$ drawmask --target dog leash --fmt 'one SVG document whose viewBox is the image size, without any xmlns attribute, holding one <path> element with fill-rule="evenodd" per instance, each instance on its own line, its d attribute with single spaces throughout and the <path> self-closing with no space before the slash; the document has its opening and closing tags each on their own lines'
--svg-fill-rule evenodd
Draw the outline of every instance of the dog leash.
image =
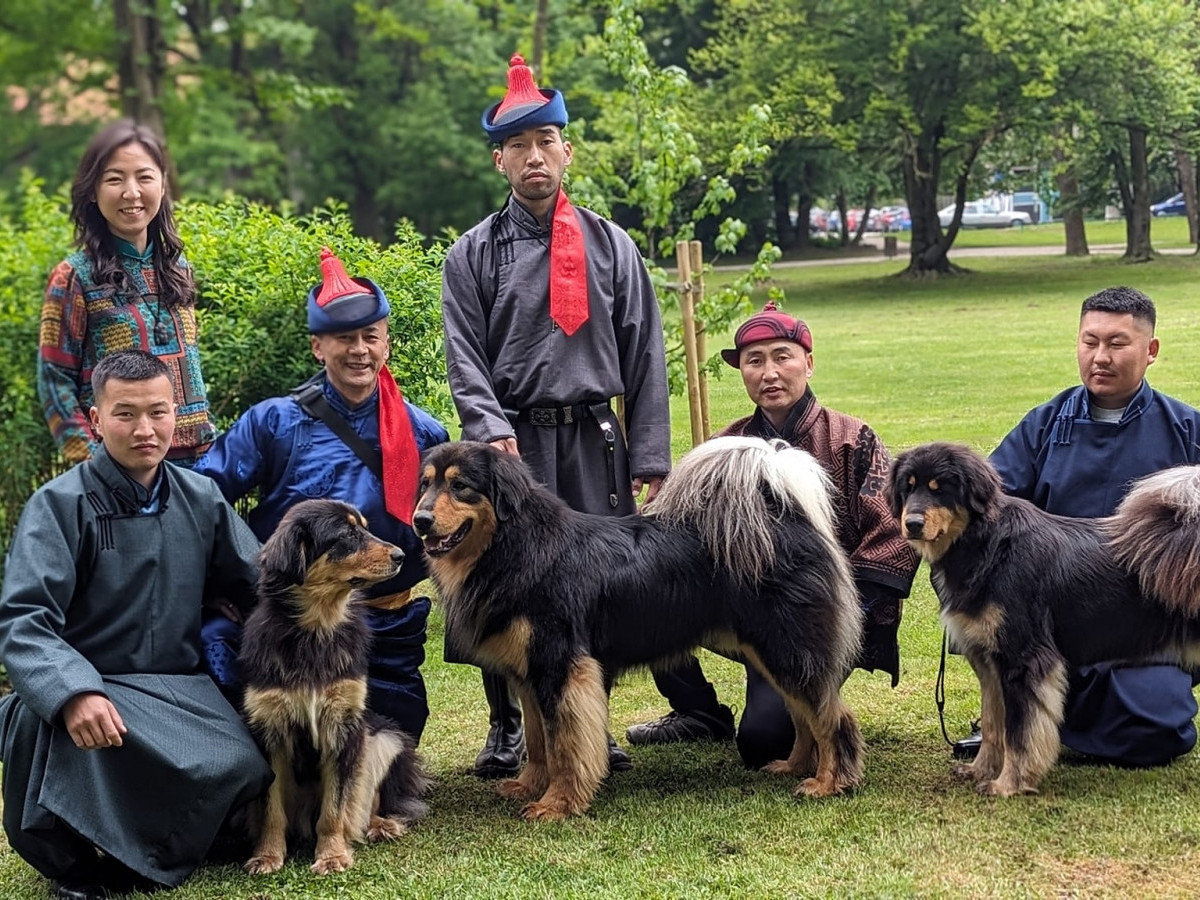
<svg viewBox="0 0 1200 900">
<path fill-rule="evenodd" d="M 945 680 L 948 649 L 948 633 L 944 628 L 939 668 L 935 685 L 935 702 L 937 707 L 942 734 L 947 745 L 953 748 L 955 743 L 949 738 L 945 722 Z"/>
</svg>

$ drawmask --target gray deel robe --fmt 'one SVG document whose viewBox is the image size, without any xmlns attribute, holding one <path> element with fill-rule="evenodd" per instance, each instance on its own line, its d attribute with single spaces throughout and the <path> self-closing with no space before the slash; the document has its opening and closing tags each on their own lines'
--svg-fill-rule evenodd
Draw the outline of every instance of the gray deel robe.
<svg viewBox="0 0 1200 900">
<path fill-rule="evenodd" d="M 670 426 L 666 369 L 659 309 L 645 265 L 633 241 L 618 226 L 584 208 L 575 207 L 587 247 L 589 321 L 569 337 L 554 324 L 549 315 L 549 252 L 551 235 L 528 210 L 510 198 L 503 208 L 463 235 L 450 250 L 444 266 L 443 309 L 449 385 L 462 422 L 464 440 L 490 441 L 517 433 L 508 415 L 522 409 L 596 402 L 624 394 L 629 476 L 661 475 L 670 470 Z M 562 497 L 565 485 L 555 483 L 555 465 L 576 454 L 593 455 L 602 462 L 581 464 L 592 472 L 593 487 L 571 505 L 609 515 L 601 432 L 594 426 L 576 435 L 572 429 L 527 428 L 519 435 L 522 455 L 538 477 Z"/>
<path fill-rule="evenodd" d="M 39 488 L 25 507 L 7 558 L 0 607 L 0 655 L 15 689 L 0 706 L 0 757 L 3 761 L 4 826 L 14 849 L 47 877 L 60 878 L 80 856 L 78 835 L 149 879 L 171 886 L 181 883 L 202 860 L 228 811 L 260 794 L 270 782 L 270 770 L 243 723 L 203 669 L 200 633 L 202 601 L 209 591 L 244 606 L 252 602 L 258 542 L 208 478 L 167 464 L 157 513 L 140 516 L 131 484 L 102 448 L 96 456 Z M 114 704 L 128 730 L 120 748 L 78 750 L 62 724 L 61 709 L 70 697 L 85 690 L 103 693 Z"/>
</svg>

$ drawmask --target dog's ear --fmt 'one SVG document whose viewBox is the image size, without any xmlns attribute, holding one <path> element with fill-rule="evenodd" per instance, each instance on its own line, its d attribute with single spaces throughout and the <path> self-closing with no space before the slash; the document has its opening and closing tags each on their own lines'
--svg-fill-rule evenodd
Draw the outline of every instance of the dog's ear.
<svg viewBox="0 0 1200 900">
<path fill-rule="evenodd" d="M 528 469 L 518 457 L 496 450 L 492 455 L 490 501 L 499 521 L 505 521 L 514 515 L 532 493 L 533 483 Z"/>
<path fill-rule="evenodd" d="M 307 569 L 314 547 L 311 534 L 299 519 L 288 517 L 282 521 L 260 551 L 259 563 L 262 570 L 281 579 L 288 584 L 299 585 L 304 582 Z"/>
<path fill-rule="evenodd" d="M 907 480 L 907 451 L 898 455 L 891 463 L 886 488 L 886 496 L 892 516 L 897 519 L 902 515 L 904 497 L 902 487 L 902 483 Z"/>
<path fill-rule="evenodd" d="M 997 498 L 1002 491 L 1002 484 L 998 474 L 990 461 L 970 449 L 964 456 L 967 470 L 964 474 L 965 492 L 965 500 L 971 513 L 975 516 L 982 517 L 987 516 L 993 508 Z"/>
</svg>

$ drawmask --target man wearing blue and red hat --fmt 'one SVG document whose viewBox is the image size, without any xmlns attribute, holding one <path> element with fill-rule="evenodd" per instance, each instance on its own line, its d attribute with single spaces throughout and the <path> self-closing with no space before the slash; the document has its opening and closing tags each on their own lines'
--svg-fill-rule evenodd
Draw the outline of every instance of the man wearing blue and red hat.
<svg viewBox="0 0 1200 900">
<path fill-rule="evenodd" d="M 901 534 L 882 491 L 890 462 L 887 450 L 873 430 L 860 419 L 821 406 L 808 384 L 813 372 L 813 336 L 806 323 L 770 305 L 741 325 L 735 335 L 735 347 L 721 351 L 726 362 L 740 370 L 747 393 L 756 406 L 754 413 L 727 426 L 720 435 L 746 435 L 783 440 L 812 454 L 828 473 L 834 486 L 839 542 L 850 560 L 864 616 L 863 644 L 856 667 L 889 672 L 894 687 L 900 676 L 898 634 L 903 599 L 909 593 L 919 560 Z M 647 744 L 733 737 L 732 712 L 719 702 L 695 658 L 670 672 L 655 672 L 655 683 L 673 707 L 671 712 L 656 721 L 631 726 L 626 735 L 633 744 Z M 781 697 L 754 668 L 748 666 L 745 705 L 736 733 L 738 750 L 747 767 L 757 768 L 790 755 L 795 735 L 792 719 Z"/>
<path fill-rule="evenodd" d="M 669 413 L 665 356 L 657 301 L 638 248 L 618 226 L 587 210 L 572 206 L 562 188 L 563 173 L 572 160 L 572 145 L 561 135 L 569 117 L 560 91 L 539 89 L 520 55 L 510 61 L 508 94 L 482 115 L 483 130 L 495 147 L 492 161 L 512 187 L 505 206 L 462 236 L 452 247 L 444 267 L 443 301 L 449 385 L 461 419 L 463 439 L 482 441 L 522 457 L 539 480 L 577 511 L 622 516 L 636 512 L 635 498 L 645 489 L 650 503 L 670 466 Z M 520 710 L 503 679 L 484 672 L 492 728 L 474 769 L 482 778 L 516 774 L 524 749 Z M 610 740 L 610 769 L 628 768 L 628 755 Z M 609 401 L 624 396 L 624 420 L 618 420 Z"/>
<path fill-rule="evenodd" d="M 368 676 L 370 708 L 393 719 L 419 742 L 428 714 L 425 686 L 419 668 L 423 661 L 429 598 L 411 598 L 410 589 L 425 577 L 423 553 L 411 525 L 421 451 L 448 440 L 447 430 L 429 414 L 403 398 L 386 365 L 390 350 L 388 327 L 389 302 L 380 287 L 367 278 L 348 279 L 340 261 L 326 247 L 321 254 L 322 282 L 308 293 L 307 310 L 311 349 L 323 370 L 291 395 L 264 400 L 246 411 L 200 460 L 195 470 L 213 478 L 231 503 L 258 489 L 261 497 L 247 519 L 258 538 L 265 542 L 289 507 L 308 498 L 328 497 L 353 504 L 362 511 L 375 534 L 405 550 L 402 568 L 392 579 L 366 589 L 373 643 Z"/>
</svg>

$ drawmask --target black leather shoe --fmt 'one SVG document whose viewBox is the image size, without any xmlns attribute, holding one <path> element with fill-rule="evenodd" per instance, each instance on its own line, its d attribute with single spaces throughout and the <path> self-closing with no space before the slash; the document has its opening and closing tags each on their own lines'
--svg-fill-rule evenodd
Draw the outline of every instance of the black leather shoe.
<svg viewBox="0 0 1200 900">
<path fill-rule="evenodd" d="M 637 745 L 705 741 L 728 741 L 735 737 L 735 728 L 732 710 L 728 706 L 720 705 L 714 713 L 696 711 L 682 712 L 673 710 L 666 715 L 656 720 L 631 726 L 627 729 L 626 736 L 630 743 Z"/>
<path fill-rule="evenodd" d="M 490 729 L 484 746 L 477 756 L 474 765 L 474 773 L 477 777 L 488 779 L 514 777 L 520 772 L 526 752 L 520 705 L 511 692 L 505 678 L 485 671 L 483 677 L 484 692 L 489 706 Z"/>
<path fill-rule="evenodd" d="M 474 773 L 478 778 L 491 779 L 514 777 L 520 772 L 526 751 L 523 728 L 518 722 L 515 731 L 506 731 L 502 724 L 495 725 L 490 729 L 484 746 L 477 756 L 474 765 Z"/>
<path fill-rule="evenodd" d="M 974 759 L 979 752 L 982 742 L 982 736 L 978 721 L 972 723 L 973 730 L 970 735 L 953 743 L 952 752 L 953 757 L 959 759 Z"/>
<path fill-rule="evenodd" d="M 92 883 L 58 882 L 55 886 L 55 895 L 58 900 L 106 900 L 113 895 L 101 885 Z"/>
<path fill-rule="evenodd" d="M 610 733 L 608 736 L 608 764 L 610 773 L 630 770 L 633 766 L 631 758 L 627 751 L 623 748 L 616 744 L 615 740 Z"/>
</svg>

